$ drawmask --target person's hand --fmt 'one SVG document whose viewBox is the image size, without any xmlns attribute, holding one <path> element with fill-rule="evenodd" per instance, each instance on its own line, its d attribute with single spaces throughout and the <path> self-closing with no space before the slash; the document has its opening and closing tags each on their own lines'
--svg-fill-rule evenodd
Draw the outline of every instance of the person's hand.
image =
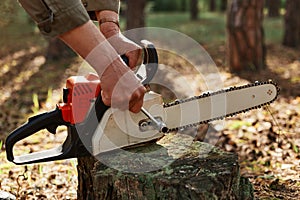
<svg viewBox="0 0 300 200">
<path fill-rule="evenodd" d="M 113 22 L 104 22 L 106 23 L 101 23 L 99 24 L 100 30 L 103 34 L 108 40 L 111 45 L 112 45 L 119 55 L 124 55 L 129 59 L 129 63 L 128 63 L 130 68 L 133 69 L 138 65 L 141 63 L 142 48 L 138 45 L 124 36 L 120 31 L 119 25 Z M 97 13 L 97 17 L 99 21 L 104 18 L 111 18 L 117 20 L 119 16 L 115 13 L 110 11 L 102 11 L 99 13 Z"/>
<path fill-rule="evenodd" d="M 101 83 L 103 103 L 108 106 L 112 106 L 114 108 L 127 109 L 135 113 L 139 112 L 143 103 L 143 98 L 146 91 L 132 70 L 124 63 L 119 55 L 111 45 L 104 37 L 93 23 L 90 21 L 85 24 L 67 32 L 59 36 L 60 38 L 81 56 L 93 67 L 100 77 Z M 83 34 L 87 37 L 82 37 Z"/>
<path fill-rule="evenodd" d="M 143 100 L 146 90 L 144 86 L 140 82 L 133 72 L 133 71 L 129 69 L 121 59 L 122 58 L 118 58 L 108 66 L 106 70 L 103 73 L 100 79 L 101 81 L 102 97 L 104 104 L 113 108 L 117 108 L 123 110 L 129 110 L 134 113 L 139 112 L 143 104 Z"/>
<path fill-rule="evenodd" d="M 128 65 L 131 69 L 135 69 L 136 67 L 137 66 L 141 64 L 142 60 L 142 48 L 138 45 L 125 37 L 122 33 L 118 33 L 108 39 L 109 43 L 113 46 L 119 55 L 125 55 L 128 59 L 129 62 Z"/>
</svg>

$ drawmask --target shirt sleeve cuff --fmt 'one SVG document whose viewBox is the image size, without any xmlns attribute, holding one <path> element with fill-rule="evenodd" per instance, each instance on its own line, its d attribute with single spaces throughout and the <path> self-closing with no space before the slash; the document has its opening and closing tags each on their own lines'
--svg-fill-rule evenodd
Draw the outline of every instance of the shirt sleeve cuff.
<svg viewBox="0 0 300 200">
<path fill-rule="evenodd" d="M 49 37 L 55 37 L 66 32 L 84 24 L 90 20 L 90 18 L 84 7 L 79 0 L 78 2 L 62 12 L 54 12 L 53 15 L 52 20 L 50 16 L 49 20 L 46 20 L 37 24 L 42 34 Z"/>
<path fill-rule="evenodd" d="M 85 7 L 87 11 L 94 11 L 109 10 L 113 11 L 117 13 L 119 13 L 120 1 L 118 0 L 82 0 L 82 2 Z"/>
<path fill-rule="evenodd" d="M 84 6 L 88 12 L 91 19 L 93 20 L 97 20 L 94 11 L 110 10 L 113 11 L 119 14 L 120 2 L 119 0 L 82 0 L 82 2 Z"/>
</svg>

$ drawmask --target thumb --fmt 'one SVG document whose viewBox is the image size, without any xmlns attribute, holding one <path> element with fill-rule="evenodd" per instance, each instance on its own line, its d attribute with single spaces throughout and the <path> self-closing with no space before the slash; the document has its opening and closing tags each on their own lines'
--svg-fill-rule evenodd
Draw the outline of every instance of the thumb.
<svg viewBox="0 0 300 200">
<path fill-rule="evenodd" d="M 102 100 L 105 105 L 107 106 L 111 106 L 111 98 L 109 98 L 109 95 L 105 92 L 102 90 L 101 93 Z"/>
</svg>

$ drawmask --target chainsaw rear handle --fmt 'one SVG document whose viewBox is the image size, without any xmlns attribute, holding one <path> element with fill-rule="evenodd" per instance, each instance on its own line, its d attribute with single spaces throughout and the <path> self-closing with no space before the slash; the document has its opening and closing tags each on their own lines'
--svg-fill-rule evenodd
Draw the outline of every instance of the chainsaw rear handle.
<svg viewBox="0 0 300 200">
<path fill-rule="evenodd" d="M 46 129 L 51 133 L 55 134 L 57 126 L 70 126 L 70 124 L 65 122 L 62 118 L 61 112 L 58 108 L 54 110 L 49 112 L 48 112 L 29 118 L 28 122 L 24 124 L 20 127 L 15 130 L 7 137 L 5 147 L 6 145 L 6 152 L 8 160 L 17 164 L 27 164 L 44 160 L 49 156 L 53 157 L 53 152 L 57 156 L 62 156 L 62 151 L 59 150 L 59 148 L 29 154 L 20 156 L 14 156 L 13 149 L 14 145 L 18 142 L 36 133 L 41 130 Z"/>
<path fill-rule="evenodd" d="M 36 116 L 29 118 L 28 122 L 24 124 L 20 127 L 15 130 L 7 137 L 5 145 L 6 149 L 7 159 L 12 162 L 18 165 L 29 164 L 35 163 L 52 161 L 73 158 L 89 155 L 91 151 L 91 140 L 92 136 L 96 129 L 98 124 L 109 107 L 103 103 L 101 95 L 100 94 L 92 105 L 91 110 L 97 111 L 95 112 L 90 111 L 84 122 L 76 125 L 74 125 L 64 121 L 62 115 L 61 110 L 58 108 L 52 111 L 40 114 Z M 36 133 L 41 130 L 46 129 L 51 133 L 55 134 L 58 126 L 67 126 L 68 135 L 64 143 L 54 148 L 47 150 L 43 150 L 38 152 L 30 153 L 25 155 L 15 156 L 13 150 L 14 145 L 18 142 Z M 85 135 L 85 137 L 79 138 L 78 132 Z"/>
</svg>

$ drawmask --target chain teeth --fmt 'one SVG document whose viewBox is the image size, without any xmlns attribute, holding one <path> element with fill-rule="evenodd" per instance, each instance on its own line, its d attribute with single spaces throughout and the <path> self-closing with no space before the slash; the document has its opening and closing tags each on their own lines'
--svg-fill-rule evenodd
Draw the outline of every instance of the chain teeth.
<svg viewBox="0 0 300 200">
<path fill-rule="evenodd" d="M 277 94 L 274 99 L 269 102 L 243 110 L 233 113 L 226 114 L 226 115 L 195 123 L 183 126 L 168 129 L 168 132 L 171 132 L 180 130 L 201 125 L 202 124 L 206 124 L 213 121 L 220 120 L 221 120 L 227 117 L 232 117 L 238 114 L 247 112 L 254 109 L 258 109 L 274 102 L 277 98 L 279 94 L 280 90 L 280 89 L 277 84 L 272 81 L 273 80 L 267 80 L 269 81 L 262 82 L 256 81 L 256 82 L 240 86 L 233 86 L 226 89 L 222 89 L 214 92 L 207 92 L 200 95 L 180 100 L 176 100 L 173 102 L 164 104 L 164 108 L 169 107 L 184 103 L 198 99 L 204 98 L 224 93 L 246 88 L 253 87 L 266 84 L 272 84 L 276 87 L 277 91 Z"/>
</svg>

